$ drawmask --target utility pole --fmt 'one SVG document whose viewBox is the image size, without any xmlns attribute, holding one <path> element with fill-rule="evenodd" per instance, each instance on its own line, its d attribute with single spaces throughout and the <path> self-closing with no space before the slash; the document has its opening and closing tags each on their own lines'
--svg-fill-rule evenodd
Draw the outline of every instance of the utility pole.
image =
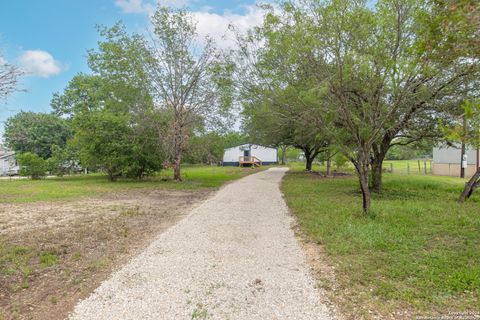
<svg viewBox="0 0 480 320">
<path fill-rule="evenodd" d="M 477 168 L 476 166 L 476 171 L 479 171 L 480 169 L 480 151 L 479 147 L 477 147 L 476 162 Z"/>
<path fill-rule="evenodd" d="M 465 171 L 467 166 L 466 159 L 466 146 L 464 140 L 465 139 L 462 139 L 461 150 L 461 157 L 460 161 L 461 167 L 460 176 L 461 178 L 465 178 Z M 463 118 L 463 130 L 465 134 L 466 132 L 466 118 L 464 113 Z"/>
</svg>

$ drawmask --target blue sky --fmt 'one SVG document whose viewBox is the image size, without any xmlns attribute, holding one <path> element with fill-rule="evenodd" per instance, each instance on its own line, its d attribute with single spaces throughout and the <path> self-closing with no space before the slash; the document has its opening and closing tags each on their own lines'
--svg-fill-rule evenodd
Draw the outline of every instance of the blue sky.
<svg viewBox="0 0 480 320">
<path fill-rule="evenodd" d="M 27 92 L 17 92 L 6 101 L 0 101 L 0 132 L 3 132 L 3 122 L 10 116 L 22 110 L 26 111 L 47 112 L 51 110 L 49 105 L 53 93 L 62 91 L 74 75 L 80 72 L 88 72 L 85 56 L 88 49 L 95 48 L 99 38 L 95 28 L 97 24 L 109 26 L 119 20 L 123 21 L 130 31 L 143 31 L 148 25 L 148 15 L 155 6 L 156 0 L 9 0 L 2 3 L 0 13 L 0 50 L 4 58 L 10 63 L 18 65 L 30 73 L 21 79 L 21 87 Z M 197 19 L 199 32 L 202 36 L 209 34 L 219 41 L 229 23 L 237 24 L 241 28 L 246 28 L 261 21 L 261 13 L 255 6 L 255 0 L 163 0 L 161 4 L 173 6 L 188 6 Z"/>
</svg>

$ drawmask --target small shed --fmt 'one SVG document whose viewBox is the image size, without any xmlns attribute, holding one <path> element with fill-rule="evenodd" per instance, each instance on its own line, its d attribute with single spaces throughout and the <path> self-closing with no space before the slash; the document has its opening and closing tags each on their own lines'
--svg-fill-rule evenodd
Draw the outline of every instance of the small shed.
<svg viewBox="0 0 480 320">
<path fill-rule="evenodd" d="M 449 176 L 460 176 L 462 165 L 462 154 L 460 145 L 448 146 L 444 146 L 440 146 L 433 149 L 433 165 L 432 169 L 434 175 Z M 466 149 L 465 177 L 470 177 L 474 175 L 479 165 L 479 153 L 477 149 L 468 146 Z"/>
<path fill-rule="evenodd" d="M 244 144 L 226 149 L 225 148 L 222 162 L 223 166 L 236 166 L 249 165 L 256 166 L 278 164 L 278 158 L 277 149 L 254 144 Z"/>
</svg>

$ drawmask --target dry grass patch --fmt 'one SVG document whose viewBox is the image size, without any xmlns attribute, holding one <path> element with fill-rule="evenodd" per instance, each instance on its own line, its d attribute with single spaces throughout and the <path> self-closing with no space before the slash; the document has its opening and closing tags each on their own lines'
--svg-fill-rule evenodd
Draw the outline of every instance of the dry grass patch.
<svg viewBox="0 0 480 320">
<path fill-rule="evenodd" d="M 181 219 L 190 208 L 209 196 L 211 190 L 196 191 L 142 189 L 116 192 L 97 197 L 65 202 L 42 202 L 19 204 L 0 204 L 0 311 L 0 318 L 9 319 L 64 319 L 79 299 L 84 298 L 116 269 L 147 246 L 155 236 Z"/>
</svg>

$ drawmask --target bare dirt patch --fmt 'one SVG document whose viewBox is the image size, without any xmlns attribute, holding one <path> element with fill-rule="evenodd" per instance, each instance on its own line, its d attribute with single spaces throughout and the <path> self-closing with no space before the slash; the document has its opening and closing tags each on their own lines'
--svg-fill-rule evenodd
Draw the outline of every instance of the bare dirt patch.
<svg viewBox="0 0 480 320">
<path fill-rule="evenodd" d="M 212 191 L 178 191 L 145 189 L 125 191 L 103 195 L 98 197 L 65 202 L 41 202 L 25 204 L 0 204 L 0 319 L 64 319 L 73 308 L 77 301 L 84 298 L 98 286 L 109 274 L 147 246 L 154 237 L 178 221 L 188 213 L 189 209 L 208 197 Z"/>
</svg>

